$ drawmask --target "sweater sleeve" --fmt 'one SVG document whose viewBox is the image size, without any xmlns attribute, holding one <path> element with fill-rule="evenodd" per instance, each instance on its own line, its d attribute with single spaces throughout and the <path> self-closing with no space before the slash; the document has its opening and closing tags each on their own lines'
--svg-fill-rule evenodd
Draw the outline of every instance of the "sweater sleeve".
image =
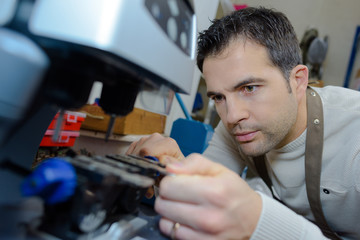
<svg viewBox="0 0 360 240">
<path fill-rule="evenodd" d="M 273 199 L 259 192 L 262 199 L 262 208 L 261 215 L 256 228 L 250 240 L 272 239 L 285 240 L 293 239 L 300 240 L 315 239 L 319 240 L 324 239 L 329 239 L 324 236 L 319 228 L 314 224 L 303 217 L 297 214 L 285 206 Z"/>
<path fill-rule="evenodd" d="M 243 161 L 241 160 L 237 146 L 232 137 L 227 131 L 225 127 L 221 121 L 220 121 L 218 125 L 215 129 L 215 131 L 209 145 L 203 154 L 206 157 L 213 161 L 221 164 L 237 173 L 241 173 L 245 165 Z"/>
</svg>

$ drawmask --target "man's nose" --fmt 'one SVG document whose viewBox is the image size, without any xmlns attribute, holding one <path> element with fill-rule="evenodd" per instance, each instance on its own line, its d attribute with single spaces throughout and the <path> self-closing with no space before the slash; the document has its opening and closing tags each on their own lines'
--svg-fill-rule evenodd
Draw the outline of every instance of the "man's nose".
<svg viewBox="0 0 360 240">
<path fill-rule="evenodd" d="M 243 101 L 232 99 L 228 99 L 227 104 L 227 120 L 229 124 L 236 124 L 248 118 L 249 117 L 249 113 L 247 103 L 246 103 Z"/>
</svg>

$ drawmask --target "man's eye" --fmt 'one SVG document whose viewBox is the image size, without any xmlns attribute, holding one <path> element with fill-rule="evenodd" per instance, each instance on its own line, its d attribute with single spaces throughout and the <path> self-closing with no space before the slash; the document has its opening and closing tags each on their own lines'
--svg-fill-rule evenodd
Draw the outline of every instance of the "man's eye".
<svg viewBox="0 0 360 240">
<path fill-rule="evenodd" d="M 245 86 L 244 88 L 245 92 L 250 93 L 256 90 L 256 86 L 250 86 L 252 85 L 248 86 Z"/>
<path fill-rule="evenodd" d="M 212 97 L 212 101 L 213 100 L 217 103 L 221 102 L 224 98 L 222 98 L 224 97 L 220 95 L 216 95 Z"/>
</svg>

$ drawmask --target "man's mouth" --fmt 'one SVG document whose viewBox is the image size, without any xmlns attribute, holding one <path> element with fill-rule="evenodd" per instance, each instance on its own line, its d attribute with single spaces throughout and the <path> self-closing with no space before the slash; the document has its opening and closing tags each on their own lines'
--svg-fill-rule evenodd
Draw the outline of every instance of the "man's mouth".
<svg viewBox="0 0 360 240">
<path fill-rule="evenodd" d="M 249 131 L 251 132 L 247 132 L 235 133 L 234 135 L 237 141 L 240 142 L 248 142 L 253 140 L 254 139 L 257 132 L 258 131 Z"/>
</svg>

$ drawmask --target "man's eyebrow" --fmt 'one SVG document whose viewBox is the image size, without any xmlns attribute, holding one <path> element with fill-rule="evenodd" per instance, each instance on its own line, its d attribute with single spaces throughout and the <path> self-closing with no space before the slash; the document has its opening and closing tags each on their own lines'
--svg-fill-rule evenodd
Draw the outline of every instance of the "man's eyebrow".
<svg viewBox="0 0 360 240">
<path fill-rule="evenodd" d="M 220 95 L 222 94 L 218 92 L 208 91 L 207 93 L 207 97 L 210 98 L 212 96 L 216 95 Z"/>
<path fill-rule="evenodd" d="M 262 83 L 266 81 L 262 78 L 250 77 L 248 78 L 247 78 L 241 81 L 231 88 L 231 90 L 235 90 L 241 87 L 245 86 L 249 84 L 258 83 Z"/>
</svg>

